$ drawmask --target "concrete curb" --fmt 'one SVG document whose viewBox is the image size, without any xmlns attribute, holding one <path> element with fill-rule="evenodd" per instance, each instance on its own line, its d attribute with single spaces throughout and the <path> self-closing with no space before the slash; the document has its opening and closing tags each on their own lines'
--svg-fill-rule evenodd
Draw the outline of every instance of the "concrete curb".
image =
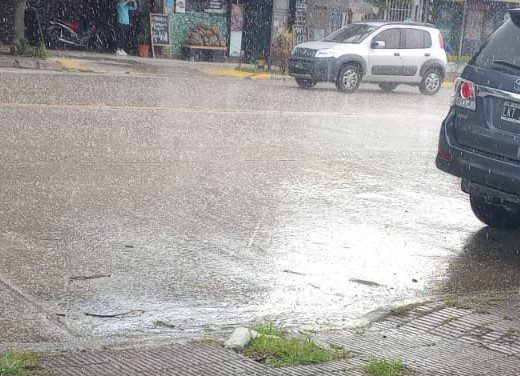
<svg viewBox="0 0 520 376">
<path fill-rule="evenodd" d="M 51 65 L 49 61 L 44 59 L 37 59 L 7 55 L 0 55 L 0 68 L 11 68 L 34 69 L 51 69 Z"/>
<path fill-rule="evenodd" d="M 15 68 L 28 69 L 68 71 L 89 72 L 95 72 L 95 70 L 86 63 L 77 60 L 71 59 L 55 58 L 39 59 L 23 57 L 0 55 L 0 68 Z"/>
<path fill-rule="evenodd" d="M 200 71 L 207 74 L 215 75 L 223 77 L 229 77 L 241 79 L 252 79 L 254 80 L 259 79 L 280 80 L 282 81 L 294 79 L 288 75 L 284 75 L 267 73 L 257 73 L 235 70 L 237 69 L 217 68 L 201 68 Z M 443 88 L 453 88 L 453 82 L 458 75 L 459 74 L 451 74 L 446 77 L 446 81 L 442 85 Z"/>
<path fill-rule="evenodd" d="M 108 62 L 124 63 L 137 66 L 141 66 L 172 65 L 173 60 L 168 60 L 162 61 L 130 56 L 122 57 L 103 54 L 51 51 L 48 59 L 38 59 L 22 57 L 17 57 L 5 54 L 0 55 L 0 68 L 13 68 L 34 69 L 91 73 L 102 73 L 109 72 L 103 69 L 102 64 Z M 268 73 L 260 73 L 240 71 L 233 68 L 230 64 L 214 63 L 207 63 L 201 67 L 197 67 L 200 72 L 216 76 L 240 79 L 263 80 L 272 80 L 283 81 L 292 80 L 292 76 Z M 454 79 L 460 75 L 454 71 L 447 74 L 446 80 L 443 84 L 443 88 L 452 88 Z M 125 68 L 118 73 L 126 72 Z"/>
<path fill-rule="evenodd" d="M 146 72 L 142 72 L 138 69 L 132 67 L 138 67 L 135 63 L 130 66 L 127 63 L 115 68 L 112 63 L 108 62 L 102 62 L 99 60 L 91 60 L 75 58 L 51 57 L 44 59 L 38 59 L 23 57 L 18 57 L 7 55 L 0 55 L 0 68 L 11 68 L 30 69 L 67 72 L 94 73 L 133 74 L 146 74 Z"/>
</svg>

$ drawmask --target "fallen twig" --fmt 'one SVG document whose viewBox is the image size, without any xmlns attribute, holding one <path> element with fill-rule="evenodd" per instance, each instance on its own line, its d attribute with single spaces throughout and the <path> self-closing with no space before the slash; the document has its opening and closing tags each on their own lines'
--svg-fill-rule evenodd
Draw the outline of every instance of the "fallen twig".
<svg viewBox="0 0 520 376">
<path fill-rule="evenodd" d="M 159 320 L 160 321 L 156 321 L 155 324 L 156 326 L 161 327 L 172 329 L 176 328 L 175 327 L 175 325 Z"/>
<path fill-rule="evenodd" d="M 98 314 L 85 312 L 85 315 L 88 316 L 99 318 L 116 318 L 121 317 L 134 313 L 139 313 L 141 314 L 145 312 L 146 311 L 140 310 L 133 310 L 131 311 L 119 313 L 109 314 Z"/>
<path fill-rule="evenodd" d="M 293 274 L 305 276 L 307 274 L 296 272 L 288 269 L 284 269 L 286 270 L 283 270 L 283 272 Z"/>
<path fill-rule="evenodd" d="M 381 285 L 381 284 L 374 282 L 366 280 L 352 278 L 350 281 L 353 282 L 364 285 L 369 286 L 376 287 L 380 287 Z"/>
<path fill-rule="evenodd" d="M 69 277 L 69 281 L 90 280 L 93 279 L 104 278 L 108 278 L 112 276 L 109 274 L 95 274 L 97 275 L 85 276 L 73 276 Z"/>
</svg>

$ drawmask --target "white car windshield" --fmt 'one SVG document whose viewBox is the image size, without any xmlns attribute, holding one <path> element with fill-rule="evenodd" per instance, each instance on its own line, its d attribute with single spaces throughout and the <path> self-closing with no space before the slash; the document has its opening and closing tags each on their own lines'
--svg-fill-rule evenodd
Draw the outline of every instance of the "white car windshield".
<svg viewBox="0 0 520 376">
<path fill-rule="evenodd" d="M 375 30 L 379 27 L 374 24 L 351 24 L 331 34 L 323 40 L 328 42 L 349 43 L 359 43 L 362 41 Z"/>
</svg>

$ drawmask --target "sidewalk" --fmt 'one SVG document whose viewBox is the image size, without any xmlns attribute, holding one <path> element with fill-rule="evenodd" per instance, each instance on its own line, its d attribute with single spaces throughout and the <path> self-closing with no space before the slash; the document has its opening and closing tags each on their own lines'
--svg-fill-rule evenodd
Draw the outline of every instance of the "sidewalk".
<svg viewBox="0 0 520 376">
<path fill-rule="evenodd" d="M 251 79 L 293 80 L 290 76 L 268 72 L 256 72 L 238 71 L 236 63 L 191 62 L 182 60 L 141 58 L 134 56 L 117 56 L 113 54 L 105 54 L 80 51 L 49 51 L 49 56 L 46 60 L 11 56 L 4 52 L 0 51 L 0 68 L 14 68 L 37 69 L 60 71 L 71 71 L 89 73 L 156 75 L 171 73 L 170 69 L 191 69 L 206 74 L 239 79 Z M 443 87 L 450 89 L 455 78 L 459 76 L 461 67 L 449 63 L 448 72 Z"/>
<path fill-rule="evenodd" d="M 154 375 L 271 375 L 276 376 L 291 375 L 364 375 L 363 367 L 373 359 L 400 359 L 414 375 L 518 375 L 520 371 L 520 298 L 517 291 L 500 294 L 490 292 L 463 297 L 450 296 L 430 303 L 398 307 L 385 314 L 368 327 L 316 333 L 313 338 L 321 345 L 342 348 L 350 353 L 350 359 L 317 365 L 276 368 L 261 364 L 216 344 L 198 343 L 126 350 L 111 350 L 99 352 L 84 352 L 44 356 L 43 364 L 57 376 L 80 375 L 87 376 L 109 375 L 113 376 Z"/>
<path fill-rule="evenodd" d="M 171 73 L 171 69 L 177 70 L 182 69 L 190 69 L 198 71 L 204 67 L 223 68 L 230 68 L 235 66 L 235 64 L 225 63 L 195 63 L 181 60 L 142 58 L 135 56 L 117 56 L 114 54 L 104 54 L 81 51 L 48 51 L 48 59 L 43 59 L 29 58 L 10 55 L 5 49 L 0 52 L 0 68 L 12 68 L 35 69 L 59 71 L 70 71 L 90 73 L 127 74 L 166 74 Z"/>
</svg>

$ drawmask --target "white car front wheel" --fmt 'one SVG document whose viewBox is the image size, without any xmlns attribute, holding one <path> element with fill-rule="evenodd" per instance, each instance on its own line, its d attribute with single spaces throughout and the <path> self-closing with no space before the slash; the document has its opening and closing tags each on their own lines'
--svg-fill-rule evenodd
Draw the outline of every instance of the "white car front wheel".
<svg viewBox="0 0 520 376">
<path fill-rule="evenodd" d="M 435 95 L 441 89 L 442 83 L 443 78 L 438 69 L 433 68 L 428 70 L 425 74 L 422 80 L 419 88 L 421 93 L 425 95 Z"/>
<path fill-rule="evenodd" d="M 337 89 L 343 92 L 347 93 L 351 93 L 355 92 L 358 88 L 361 82 L 361 75 L 359 66 L 356 64 L 348 64 L 339 70 L 336 80 L 336 85 Z"/>
</svg>

